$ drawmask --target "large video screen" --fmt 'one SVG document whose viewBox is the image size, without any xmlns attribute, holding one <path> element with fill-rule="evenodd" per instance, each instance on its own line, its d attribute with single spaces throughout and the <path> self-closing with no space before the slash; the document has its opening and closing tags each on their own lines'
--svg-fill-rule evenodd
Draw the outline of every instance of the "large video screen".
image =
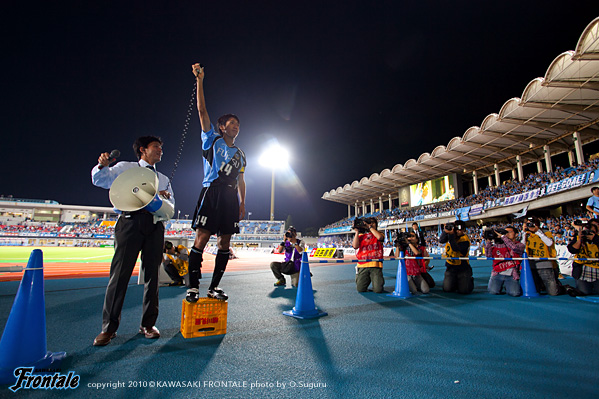
<svg viewBox="0 0 599 399">
<path fill-rule="evenodd" d="M 424 205 L 455 199 L 455 191 L 450 176 L 444 176 L 444 177 L 416 184 L 410 185 L 410 206 L 413 207 Z"/>
</svg>

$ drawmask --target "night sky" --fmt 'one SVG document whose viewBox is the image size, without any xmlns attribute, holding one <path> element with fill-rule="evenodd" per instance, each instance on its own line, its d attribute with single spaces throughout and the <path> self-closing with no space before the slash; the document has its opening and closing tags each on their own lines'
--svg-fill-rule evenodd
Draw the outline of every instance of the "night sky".
<svg viewBox="0 0 599 399">
<path fill-rule="evenodd" d="M 1 75 L 2 143 L 0 194 L 21 198 L 52 199 L 64 204 L 110 206 L 108 191 L 91 185 L 90 172 L 100 153 L 120 149 L 122 160 L 136 160 L 130 145 L 138 135 L 160 135 L 165 142 L 163 160 L 156 167 L 170 177 L 194 86 L 191 64 L 199 61 L 206 66 L 205 88 L 208 111 L 213 122 L 224 113 L 237 113 L 242 125 L 236 144 L 246 152 L 247 209 L 251 219 L 269 219 L 271 172 L 257 163 L 264 146 L 273 138 L 291 151 L 291 171 L 277 173 L 275 218 L 284 220 L 290 214 L 297 229 L 320 227 L 347 216 L 347 206 L 320 199 L 323 193 L 430 151 L 480 123 L 512 97 L 519 97 L 530 80 L 544 75 L 552 60 L 565 51 L 574 49 L 585 27 L 599 14 L 597 2 L 505 1 L 500 2 L 352 1 L 237 1 L 155 1 L 133 2 L 83 1 L 67 6 L 65 2 L 28 2 L 4 0 L 0 6 L 2 53 Z M 173 184 L 180 216 L 192 215 L 203 177 L 199 119 L 194 105 L 189 131 Z"/>
</svg>

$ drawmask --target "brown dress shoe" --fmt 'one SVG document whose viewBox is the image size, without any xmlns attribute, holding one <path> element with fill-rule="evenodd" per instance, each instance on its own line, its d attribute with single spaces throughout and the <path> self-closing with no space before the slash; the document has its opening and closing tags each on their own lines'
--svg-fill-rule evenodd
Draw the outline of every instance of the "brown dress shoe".
<svg viewBox="0 0 599 399">
<path fill-rule="evenodd" d="M 94 339 L 93 346 L 104 346 L 110 343 L 111 339 L 115 338 L 116 336 L 116 332 L 111 333 L 109 332 L 102 332 Z"/>
<path fill-rule="evenodd" d="M 139 332 L 145 335 L 146 338 L 151 339 L 155 339 L 160 337 L 160 333 L 158 329 L 154 326 L 148 328 L 146 327 L 140 327 L 140 328 Z"/>
</svg>

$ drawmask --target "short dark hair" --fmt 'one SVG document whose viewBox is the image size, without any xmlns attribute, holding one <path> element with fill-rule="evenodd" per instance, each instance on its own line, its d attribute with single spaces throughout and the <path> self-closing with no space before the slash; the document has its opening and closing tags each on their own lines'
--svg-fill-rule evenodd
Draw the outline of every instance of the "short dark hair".
<svg viewBox="0 0 599 399">
<path fill-rule="evenodd" d="M 516 233 L 514 234 L 519 234 L 519 229 L 516 227 L 512 225 L 507 225 L 509 226 L 505 226 L 505 229 L 511 229 Z"/>
<path fill-rule="evenodd" d="M 217 123 L 217 134 L 221 134 L 220 126 L 225 127 L 227 122 L 231 119 L 236 119 L 239 124 L 240 122 L 240 121 L 238 117 L 234 114 L 226 114 L 218 118 Z"/>
<path fill-rule="evenodd" d="M 595 186 L 591 188 L 591 192 L 592 192 L 597 189 L 599 189 L 599 187 Z"/>
<path fill-rule="evenodd" d="M 159 142 L 162 146 L 163 142 L 160 137 L 154 136 L 141 136 L 143 137 L 138 137 L 133 144 L 133 149 L 139 161 L 141 158 L 141 152 L 140 148 L 146 148 L 153 142 Z"/>
</svg>

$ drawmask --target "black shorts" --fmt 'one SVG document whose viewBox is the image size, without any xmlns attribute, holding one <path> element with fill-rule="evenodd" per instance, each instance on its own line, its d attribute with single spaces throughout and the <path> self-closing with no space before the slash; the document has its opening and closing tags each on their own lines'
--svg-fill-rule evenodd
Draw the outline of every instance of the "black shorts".
<svg viewBox="0 0 599 399">
<path fill-rule="evenodd" d="M 215 186 L 203 187 L 194 212 L 193 222 L 192 226 L 194 230 L 200 228 L 207 230 L 212 234 L 216 234 L 218 236 L 239 233 L 239 202 L 237 189 L 227 185 L 213 185 Z"/>
</svg>

